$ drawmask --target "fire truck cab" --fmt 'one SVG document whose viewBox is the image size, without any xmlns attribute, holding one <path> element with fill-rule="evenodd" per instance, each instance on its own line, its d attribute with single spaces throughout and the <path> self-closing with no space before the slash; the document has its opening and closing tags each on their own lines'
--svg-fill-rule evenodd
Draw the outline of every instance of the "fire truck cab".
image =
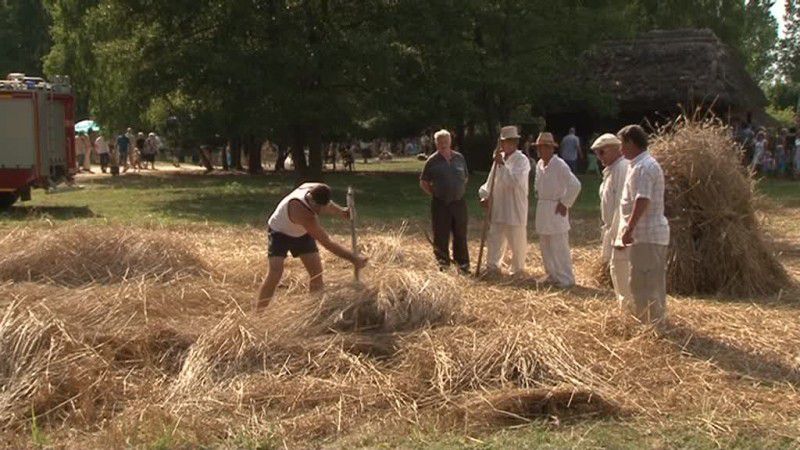
<svg viewBox="0 0 800 450">
<path fill-rule="evenodd" d="M 0 210 L 9 207 L 19 199 L 30 200 L 31 188 L 49 188 L 64 181 L 71 180 L 75 171 L 74 97 L 67 77 L 55 76 L 51 82 L 35 77 L 28 77 L 23 74 L 12 73 L 4 80 L 0 80 Z"/>
</svg>

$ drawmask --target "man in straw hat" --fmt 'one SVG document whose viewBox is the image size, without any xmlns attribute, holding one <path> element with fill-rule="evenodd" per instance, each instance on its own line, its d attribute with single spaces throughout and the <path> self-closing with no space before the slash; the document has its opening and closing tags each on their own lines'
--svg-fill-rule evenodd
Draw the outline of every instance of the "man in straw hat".
<svg viewBox="0 0 800 450">
<path fill-rule="evenodd" d="M 535 189 L 537 194 L 537 203 L 535 221 L 536 230 L 540 239 L 540 248 L 548 282 L 563 288 L 574 286 L 575 282 L 570 252 L 568 233 L 570 228 L 568 211 L 577 199 L 581 189 L 581 184 L 564 160 L 554 154 L 557 145 L 551 133 L 543 132 L 538 137 L 535 145 L 540 158 L 536 167 Z"/>
<path fill-rule="evenodd" d="M 624 247 L 629 252 L 630 268 L 630 279 L 629 283 L 632 300 L 633 313 L 643 323 L 661 322 L 666 317 L 666 259 L 670 233 L 668 221 L 664 215 L 664 193 L 665 185 L 663 172 L 659 164 L 648 152 L 648 137 L 643 128 L 637 125 L 628 125 L 617 133 L 622 143 L 622 153 L 630 162 L 620 203 L 620 221 L 615 246 Z"/>
<path fill-rule="evenodd" d="M 453 258 L 462 273 L 468 273 L 470 263 L 467 242 L 467 232 L 468 216 L 466 203 L 464 197 L 468 176 L 466 160 L 462 155 L 451 148 L 452 139 L 450 133 L 444 129 L 433 134 L 437 150 L 427 160 L 420 176 L 420 188 L 431 197 L 431 211 L 434 253 L 441 268 L 449 266 L 451 261 L 448 248 L 451 234 L 453 239 Z"/>
<path fill-rule="evenodd" d="M 494 163 L 486 183 L 478 189 L 482 207 L 487 208 L 491 192 L 491 214 L 487 240 L 487 268 L 489 272 L 499 273 L 506 242 L 511 246 L 512 256 L 511 273 L 516 275 L 524 272 L 527 244 L 527 228 L 530 162 L 527 157 L 518 150 L 520 137 L 516 126 L 506 126 L 501 129 L 499 144 L 494 151 Z"/>
<path fill-rule="evenodd" d="M 253 309 L 258 310 L 267 306 L 273 296 L 283 274 L 285 260 L 288 254 L 300 259 L 310 276 L 309 291 L 314 292 L 323 289 L 323 268 L 317 245 L 317 240 L 324 247 L 340 258 L 350 261 L 357 268 L 363 268 L 367 263 L 367 258 L 349 250 L 331 239 L 320 223 L 318 216 L 322 213 L 349 219 L 350 213 L 349 209 L 341 207 L 331 200 L 331 190 L 328 185 L 320 183 L 304 183 L 281 200 L 268 221 L 269 231 L 268 257 L 269 261 L 268 273 L 264 280 L 253 303 Z"/>
<path fill-rule="evenodd" d="M 600 187 L 601 210 L 602 226 L 601 230 L 602 246 L 602 261 L 609 265 L 612 282 L 617 298 L 621 303 L 630 301 L 629 278 L 630 273 L 628 251 L 623 248 L 614 248 L 614 243 L 620 220 L 619 206 L 629 166 L 628 160 L 623 157 L 621 151 L 621 142 L 615 135 L 606 133 L 600 136 L 593 143 L 591 148 L 604 167 L 603 172 L 603 180 Z"/>
</svg>

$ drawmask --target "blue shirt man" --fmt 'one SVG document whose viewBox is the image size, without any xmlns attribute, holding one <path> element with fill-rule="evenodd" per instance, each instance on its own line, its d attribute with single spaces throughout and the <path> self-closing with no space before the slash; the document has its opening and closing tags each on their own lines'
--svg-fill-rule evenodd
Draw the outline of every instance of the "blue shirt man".
<svg viewBox="0 0 800 450">
<path fill-rule="evenodd" d="M 581 145 L 580 140 L 576 135 L 576 131 L 574 127 L 569 129 L 569 134 L 563 138 L 560 145 L 561 157 L 568 165 L 573 173 L 576 173 L 577 167 L 577 163 Z"/>
</svg>

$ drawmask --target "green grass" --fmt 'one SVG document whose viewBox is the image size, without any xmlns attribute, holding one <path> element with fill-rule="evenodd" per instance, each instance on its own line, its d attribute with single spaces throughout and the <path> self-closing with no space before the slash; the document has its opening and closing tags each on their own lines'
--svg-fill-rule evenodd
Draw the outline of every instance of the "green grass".
<svg viewBox="0 0 800 450">
<path fill-rule="evenodd" d="M 32 201 L 18 204 L 10 210 L 0 214 L 0 222 L 23 222 L 33 218 L 44 218 L 57 221 L 79 219 L 145 224 L 205 223 L 227 225 L 263 225 L 268 215 L 283 195 L 292 189 L 297 179 L 291 174 L 267 174 L 263 176 L 178 174 L 153 176 L 148 174 L 79 179 L 82 188 L 48 194 L 40 190 L 34 191 Z M 429 212 L 429 201 L 418 186 L 418 171 L 423 163 L 413 160 L 368 165 L 370 172 L 326 173 L 325 180 L 333 187 L 335 200 L 344 204 L 344 193 L 349 184 L 356 189 L 356 200 L 360 219 L 366 224 L 382 225 L 395 224 L 403 220 L 416 221 L 427 220 Z M 577 212 L 594 213 L 598 211 L 597 187 L 600 179 L 595 176 L 583 176 L 583 192 L 574 208 Z M 480 216 L 477 195 L 478 186 L 486 180 L 486 173 L 473 173 L 469 180 L 468 197 L 470 214 L 474 217 Z"/>
<path fill-rule="evenodd" d="M 510 449 L 563 449 L 567 448 L 632 450 L 648 448 L 661 449 L 670 449 L 674 448 L 699 450 L 734 449 L 797 449 L 797 441 L 754 430 L 743 430 L 718 437 L 714 437 L 702 429 L 685 425 L 662 425 L 654 429 L 642 423 L 624 423 L 616 421 L 590 421 L 574 424 L 552 425 L 540 422 L 514 429 L 501 430 L 487 435 L 443 434 L 432 431 L 417 431 L 410 433 L 384 433 L 347 439 L 341 444 L 341 448 L 391 448 L 452 450 L 459 449 L 491 450 Z"/>
</svg>

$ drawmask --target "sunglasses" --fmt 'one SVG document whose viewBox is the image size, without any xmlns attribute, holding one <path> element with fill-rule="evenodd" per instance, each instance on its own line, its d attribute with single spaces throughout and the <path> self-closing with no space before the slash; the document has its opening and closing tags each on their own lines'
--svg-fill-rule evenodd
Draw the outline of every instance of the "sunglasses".
<svg viewBox="0 0 800 450">
<path fill-rule="evenodd" d="M 595 154 L 598 156 L 603 157 L 606 151 L 606 149 L 602 147 L 595 150 Z"/>
</svg>

